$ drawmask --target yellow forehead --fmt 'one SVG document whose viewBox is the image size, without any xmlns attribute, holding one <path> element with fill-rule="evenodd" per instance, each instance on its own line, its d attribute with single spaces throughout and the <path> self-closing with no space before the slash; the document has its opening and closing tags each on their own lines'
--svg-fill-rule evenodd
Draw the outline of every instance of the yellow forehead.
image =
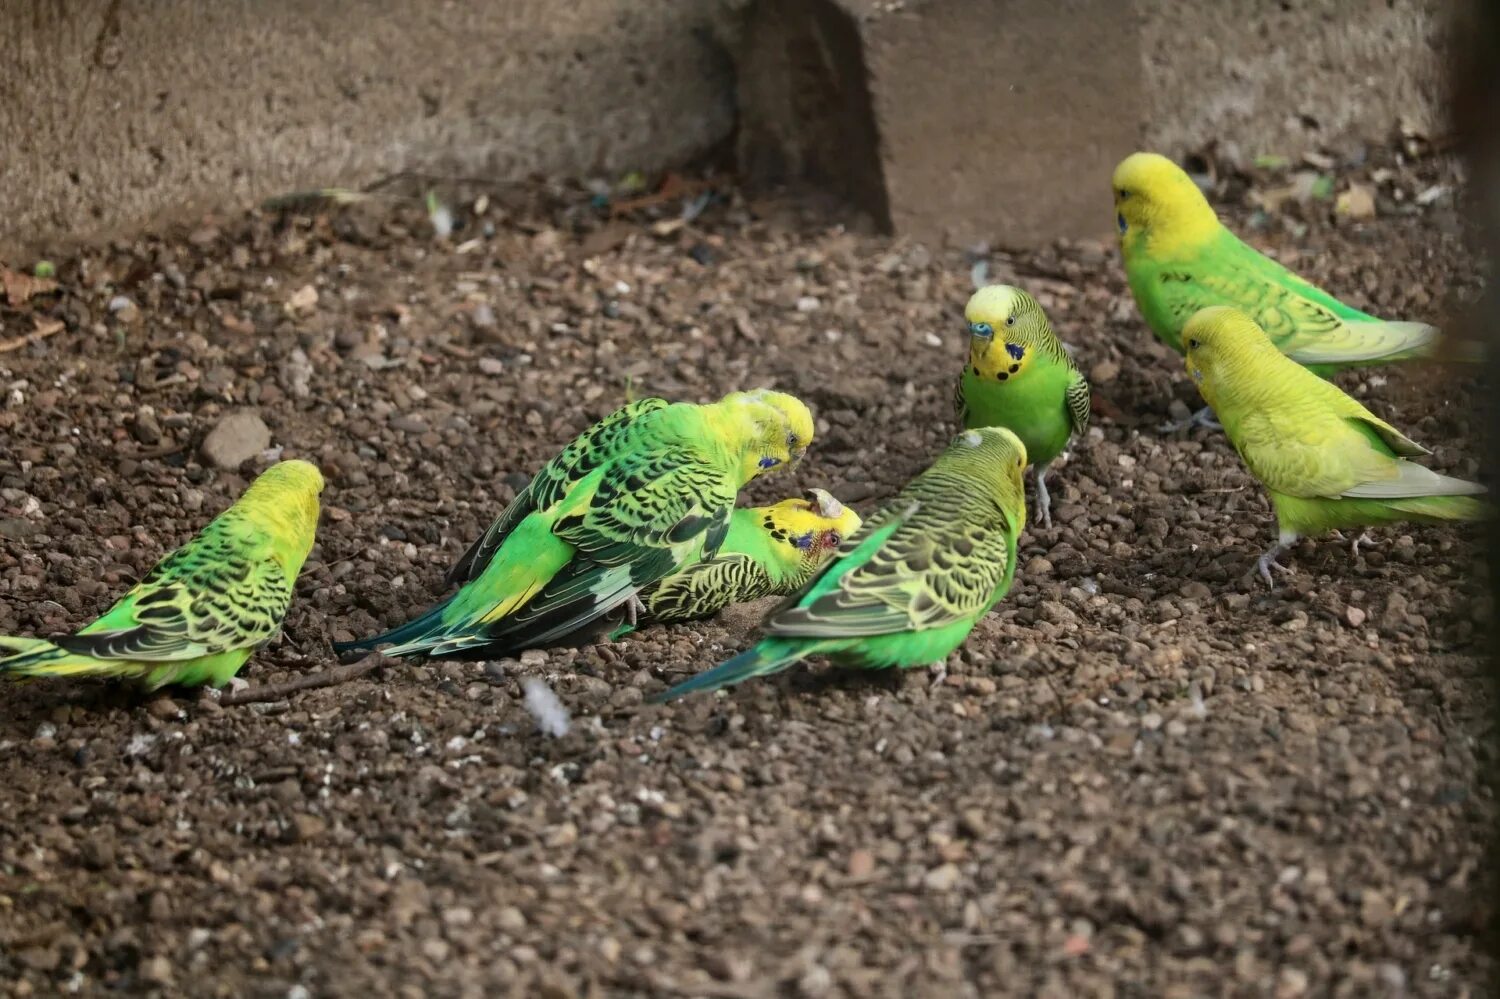
<svg viewBox="0 0 1500 999">
<path fill-rule="evenodd" d="M 991 285 L 979 289 L 969 299 L 965 309 L 966 320 L 971 323 L 986 322 L 993 324 L 1001 322 L 1012 313 L 1019 301 L 1019 290 L 1009 285 Z"/>
<path fill-rule="evenodd" d="M 1116 190 L 1149 191 L 1176 185 L 1183 181 L 1191 183 L 1191 179 L 1183 170 L 1167 157 L 1155 153 L 1139 152 L 1126 157 L 1117 167 L 1113 175 L 1112 183 Z"/>
<path fill-rule="evenodd" d="M 811 440 L 815 432 L 812 414 L 807 406 L 795 397 L 784 393 L 766 392 L 759 395 L 760 401 L 774 409 L 783 416 L 789 433 L 795 435 L 799 443 L 804 444 Z"/>
<path fill-rule="evenodd" d="M 261 478 L 271 482 L 279 483 L 290 487 L 308 489 L 319 493 L 325 488 L 325 480 L 319 469 L 311 463 L 300 459 L 293 459 L 280 462 L 272 466 L 262 473 Z"/>
<path fill-rule="evenodd" d="M 847 535 L 857 529 L 861 521 L 859 515 L 845 505 L 838 517 L 824 517 L 810 500 L 793 498 L 784 500 L 769 507 L 761 508 L 774 523 L 791 534 L 801 534 L 809 531 L 836 530 Z"/>
</svg>

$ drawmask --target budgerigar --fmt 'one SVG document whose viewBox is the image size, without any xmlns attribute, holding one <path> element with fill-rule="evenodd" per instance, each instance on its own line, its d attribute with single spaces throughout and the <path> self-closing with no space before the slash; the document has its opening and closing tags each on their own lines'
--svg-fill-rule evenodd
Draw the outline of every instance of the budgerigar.
<svg viewBox="0 0 1500 999">
<path fill-rule="evenodd" d="M 1288 359 L 1247 315 L 1229 307 L 1211 307 L 1196 314 L 1184 325 L 1187 370 L 1253 475 L 1267 488 L 1278 519 L 1279 540 L 1259 558 L 1258 573 L 1271 586 L 1271 570 L 1288 571 L 1275 558 L 1299 537 L 1401 521 L 1432 522 L 1475 520 L 1488 515 L 1487 503 L 1474 497 L 1486 491 L 1481 485 L 1437 473 L 1408 459 L 1429 453 L 1335 386 Z"/>
<path fill-rule="evenodd" d="M 1005 428 L 984 428 L 962 432 L 933 464 L 872 515 L 809 582 L 766 619 L 761 641 L 747 651 L 662 693 L 656 700 L 669 700 L 697 691 L 712 690 L 785 669 L 803 658 L 824 654 L 840 665 L 870 669 L 939 664 L 962 643 L 979 619 L 1008 591 L 1014 576 L 1018 537 L 1026 521 L 1022 475 L 1027 462 L 1024 444 Z"/>
<path fill-rule="evenodd" d="M 237 501 L 179 549 L 167 556 L 100 618 L 70 636 L 46 640 L 0 637 L 0 673 L 15 676 L 110 676 L 135 678 L 150 690 L 169 684 L 222 686 L 231 681 L 250 656 L 278 635 L 292 596 L 294 584 L 314 541 L 324 480 L 317 467 L 299 459 L 277 463 L 259 476 Z"/>
<path fill-rule="evenodd" d="M 1188 174 L 1165 156 L 1138 152 L 1120 162 L 1112 180 L 1122 256 L 1130 288 L 1149 328 L 1173 349 L 1183 352 L 1181 333 L 1186 320 L 1203 307 L 1220 305 L 1238 308 L 1258 323 L 1282 353 L 1323 376 L 1351 366 L 1375 365 L 1431 355 L 1437 345 L 1439 329 L 1425 323 L 1382 320 L 1346 305 L 1241 241 L 1220 222 L 1201 190 Z"/>
<path fill-rule="evenodd" d="M 1048 465 L 1064 450 L 1072 436 L 1086 433 L 1090 417 L 1090 390 L 1085 379 L 1055 335 L 1039 303 L 1030 295 L 1012 286 L 994 285 L 979 289 L 969 299 L 965 312 L 970 334 L 970 359 L 957 384 L 956 405 L 961 426 L 970 429 L 992 426 L 1009 428 L 1020 438 L 1035 469 L 1037 514 L 1042 525 L 1051 527 L 1050 500 L 1045 481 Z"/>
<path fill-rule="evenodd" d="M 860 527 L 860 516 L 824 490 L 812 488 L 804 499 L 787 499 L 771 506 L 735 509 L 724 542 L 716 556 L 687 566 L 639 593 L 645 610 L 638 623 L 669 623 L 708 618 L 731 604 L 773 596 L 784 596 L 797 590 L 843 541 Z M 614 640 L 635 629 L 629 622 L 619 624 L 609 636 Z"/>
<path fill-rule="evenodd" d="M 449 578 L 464 584 L 456 593 L 416 619 L 385 634 L 336 646 L 341 651 L 391 643 L 387 655 L 482 659 L 543 645 L 581 629 L 621 605 L 634 614 L 639 590 L 719 550 L 725 539 L 738 490 L 757 475 L 798 460 L 814 434 L 808 407 L 789 395 L 759 391 L 733 393 L 715 404 L 698 405 L 647 398 L 627 404 L 576 438 L 536 476 L 456 565 Z"/>
</svg>

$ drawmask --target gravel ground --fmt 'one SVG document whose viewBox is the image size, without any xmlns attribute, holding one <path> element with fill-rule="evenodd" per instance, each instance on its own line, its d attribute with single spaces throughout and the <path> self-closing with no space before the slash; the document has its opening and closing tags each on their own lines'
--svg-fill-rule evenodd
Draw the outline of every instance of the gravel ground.
<svg viewBox="0 0 1500 999">
<path fill-rule="evenodd" d="M 926 672 L 855 677 L 819 666 L 661 709 L 642 698 L 744 646 L 757 613 L 488 664 L 387 664 L 351 682 L 269 703 L 229 707 L 189 692 L 151 699 L 107 683 L 7 686 L 0 728 L 0 975 L 12 995 L 117 991 L 204 995 L 921 996 L 1473 995 L 1490 966 L 1477 950 L 1482 843 L 1494 802 L 1475 774 L 1492 766 L 1478 647 L 1487 609 L 1474 531 L 1393 528 L 1356 560 L 1334 540 L 1299 544 L 1292 577 L 1270 594 L 1246 575 L 1274 531 L 1269 506 L 1220 433 L 1161 434 L 1162 419 L 1198 403 L 1178 361 L 1142 328 L 1111 245 L 987 256 L 990 276 L 1033 290 L 1095 384 L 1096 428 L 1052 478 L 1056 528 L 1026 530 L 1017 585 L 932 686 Z M 53 335 L 0 358 L 0 632 L 42 634 L 77 627 L 244 488 L 269 442 L 326 470 L 325 519 L 280 643 L 244 671 L 254 685 L 333 667 L 327 643 L 402 620 L 438 595 L 442 572 L 545 458 L 631 392 L 701 400 L 762 383 L 796 392 L 817 410 L 820 437 L 796 475 L 755 484 L 757 501 L 816 484 L 865 509 L 917 472 L 952 432 L 951 383 L 967 348 L 961 316 L 973 258 L 842 230 L 809 205 L 726 194 L 688 226 L 673 221 L 679 201 L 610 220 L 573 191 L 448 191 L 458 228 L 435 242 L 424 211 L 408 200 L 232 217 L 59 260 L 60 292 L 0 310 L 5 340 L 39 326 Z M 1287 170 L 1221 182 L 1216 196 L 1237 228 L 1360 307 L 1441 322 L 1478 295 L 1478 265 L 1464 239 L 1453 164 L 1381 153 L 1335 175 L 1376 189 L 1376 219 L 1336 218 L 1329 201 L 1284 200 Z M 1435 451 L 1434 467 L 1476 475 L 1476 387 L 1466 371 L 1408 368 L 1342 378 L 1344 385 Z M 545 676 L 574 717 L 564 738 L 542 735 L 523 705 L 522 679 Z"/>
</svg>

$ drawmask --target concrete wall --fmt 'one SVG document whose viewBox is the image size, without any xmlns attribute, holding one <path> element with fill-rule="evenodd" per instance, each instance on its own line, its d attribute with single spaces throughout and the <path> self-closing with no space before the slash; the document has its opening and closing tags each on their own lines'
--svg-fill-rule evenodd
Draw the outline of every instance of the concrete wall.
<svg viewBox="0 0 1500 999">
<path fill-rule="evenodd" d="M 1402 118 L 1432 135 L 1445 131 L 1447 30 L 1457 3 L 1450 0 L 1136 0 L 1142 16 L 1141 56 L 1145 86 L 1148 143 L 1167 152 L 1192 151 L 1211 138 L 1232 139 L 1248 157 L 1270 152 L 1291 155 L 1327 146 L 1339 148 L 1361 140 L 1387 138 Z"/>
<path fill-rule="evenodd" d="M 729 135 L 733 122 L 732 60 L 718 39 L 728 14 L 720 0 L 43 0 L 0 2 L 0 251 L 67 233 L 89 236 L 135 227 L 162 214 L 201 204 L 234 204 L 310 186 L 357 186 L 405 167 L 432 167 L 512 178 L 535 171 L 580 174 L 656 166 L 689 158 Z"/>
<path fill-rule="evenodd" d="M 406 167 L 510 178 L 538 172 L 571 176 L 663 167 L 689 159 L 730 136 L 741 113 L 741 158 L 752 174 L 802 175 L 852 195 L 879 223 L 929 239 L 1079 235 L 1099 217 L 1068 185 L 1096 182 L 1100 166 L 1140 142 L 1175 154 L 1230 137 L 1246 155 L 1282 153 L 1386 136 L 1399 118 L 1439 131 L 1442 106 L 1440 40 L 1447 0 L 376 0 L 6 0 L 0 3 L 0 256 L 67 238 L 94 238 L 202 207 L 227 207 L 310 186 L 358 186 Z"/>
</svg>

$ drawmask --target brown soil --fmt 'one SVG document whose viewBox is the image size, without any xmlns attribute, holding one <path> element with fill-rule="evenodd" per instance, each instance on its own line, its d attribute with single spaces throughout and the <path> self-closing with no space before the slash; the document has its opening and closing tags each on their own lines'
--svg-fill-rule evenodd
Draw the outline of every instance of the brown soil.
<svg viewBox="0 0 1500 999">
<path fill-rule="evenodd" d="M 857 677 L 817 666 L 663 709 L 642 698 L 744 646 L 754 614 L 491 664 L 390 664 L 349 682 L 267 704 L 226 707 L 207 697 L 148 698 L 110 684 L 37 682 L 0 689 L 0 974 L 13 995 L 112 991 L 236 995 L 1130 995 L 1465 995 L 1489 969 L 1476 944 L 1483 835 L 1494 804 L 1475 774 L 1492 768 L 1477 642 L 1486 610 L 1473 530 L 1392 529 L 1356 561 L 1335 541 L 1303 542 L 1290 557 L 1298 572 L 1270 594 L 1246 575 L 1274 531 L 1267 503 L 1220 433 L 1161 434 L 1168 409 L 1197 404 L 1179 360 L 1143 330 L 1111 247 L 1077 244 L 1034 255 L 991 254 L 990 275 L 1035 291 L 1095 382 L 1097 431 L 1052 478 L 1057 527 L 1027 530 L 1016 589 L 978 628 L 935 689 L 925 672 Z M 796 392 L 817 409 L 820 437 L 796 476 L 756 484 L 755 500 L 817 484 L 866 509 L 923 466 L 951 432 L 951 383 L 963 356 L 967 258 L 850 233 L 789 202 L 722 201 L 676 232 L 639 216 L 609 222 L 568 191 L 496 195 L 480 217 L 465 194 L 454 238 L 435 243 L 420 208 L 382 201 L 320 212 L 224 219 L 59 262 L 62 294 L 1 311 L 5 339 L 32 329 L 32 313 L 65 320 L 64 331 L 0 359 L 0 633 L 43 634 L 77 627 L 238 493 L 264 457 L 232 475 L 209 468 L 197 449 L 226 411 L 254 407 L 286 454 L 315 459 L 329 476 L 324 524 L 280 643 L 244 671 L 254 685 L 334 667 L 327 643 L 400 621 L 438 596 L 442 572 L 544 459 L 633 391 L 699 400 L 762 383 Z M 1455 178 L 1452 165 L 1432 159 L 1381 177 L 1376 221 L 1335 221 L 1328 201 L 1276 212 L 1251 237 L 1355 304 L 1389 314 L 1446 321 L 1478 294 L 1477 267 L 1450 196 L 1414 208 L 1414 195 Z M 1435 453 L 1434 467 L 1476 475 L 1476 389 L 1468 372 L 1408 367 L 1340 380 Z M 521 704 L 521 677 L 544 675 L 574 715 L 565 738 L 542 736 Z M 1252 225 L 1244 183 L 1218 192 L 1237 228 Z"/>
</svg>

